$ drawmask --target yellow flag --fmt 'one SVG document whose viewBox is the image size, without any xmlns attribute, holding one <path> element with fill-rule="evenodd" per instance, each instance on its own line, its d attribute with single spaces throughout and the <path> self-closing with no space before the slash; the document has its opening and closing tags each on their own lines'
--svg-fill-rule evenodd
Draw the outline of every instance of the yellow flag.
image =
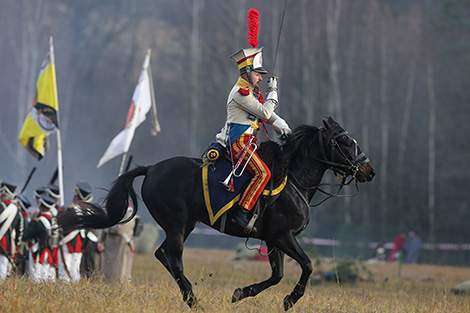
<svg viewBox="0 0 470 313">
<path fill-rule="evenodd" d="M 19 136 L 19 141 L 36 159 L 40 160 L 44 155 L 44 146 L 46 137 L 57 131 L 58 125 L 58 106 L 55 67 L 52 39 L 50 41 L 50 48 L 42 65 L 37 82 L 35 95 L 28 115 L 25 120 L 23 127 Z"/>
</svg>

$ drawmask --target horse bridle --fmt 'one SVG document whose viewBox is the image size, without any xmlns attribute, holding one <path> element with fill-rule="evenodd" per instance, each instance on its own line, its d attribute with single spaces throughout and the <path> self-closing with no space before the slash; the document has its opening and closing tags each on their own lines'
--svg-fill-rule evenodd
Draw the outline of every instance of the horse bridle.
<svg viewBox="0 0 470 313">
<path fill-rule="evenodd" d="M 307 206 L 312 207 L 318 206 L 327 200 L 333 197 L 355 197 L 359 192 L 359 188 L 356 176 L 361 166 L 365 166 L 369 161 L 368 157 L 362 152 L 358 154 L 358 146 L 357 141 L 349 136 L 349 133 L 338 125 L 334 127 L 326 130 L 321 126 L 319 133 L 319 141 L 323 158 L 318 158 L 314 157 L 315 160 L 326 165 L 335 173 L 336 177 L 343 178 L 340 184 L 322 183 L 315 186 L 303 186 L 293 174 L 290 175 L 298 185 L 300 187 L 305 190 L 315 189 L 328 196 L 317 204 L 310 205 L 308 200 L 300 191 L 295 184 L 291 183 L 293 187 L 307 205 Z M 337 139 L 342 136 L 347 136 L 350 140 L 354 142 L 355 147 L 354 148 L 355 152 L 351 161 L 338 143 Z M 352 181 L 355 181 L 356 193 L 349 195 L 341 195 L 339 194 L 343 187 L 350 185 Z M 327 136 L 327 142 L 331 148 L 331 157 L 329 160 L 325 152 L 323 137 L 325 133 Z M 319 188 L 323 186 L 331 186 L 338 187 L 337 193 L 331 193 Z M 338 151 L 345 164 L 332 161 L 334 159 L 335 151 Z M 352 177 L 347 181 L 348 176 Z"/>
<path fill-rule="evenodd" d="M 318 161 L 329 166 L 329 167 L 336 175 L 340 174 L 340 176 L 345 177 L 352 176 L 354 179 L 361 166 L 364 166 L 370 162 L 367 156 L 362 152 L 358 155 L 358 145 L 356 140 L 350 137 L 348 132 L 337 125 L 333 128 L 327 130 L 323 132 L 319 130 L 319 136 L 320 146 L 322 150 L 323 159 L 315 158 Z M 354 144 L 354 155 L 352 160 L 349 159 L 341 147 L 336 140 L 342 136 L 347 136 Z M 322 133 L 327 133 L 327 143 L 331 146 L 331 155 L 330 160 L 325 154 Z M 332 161 L 334 157 L 335 152 L 337 150 L 344 163 L 339 163 Z M 332 135 L 328 135 L 329 132 Z"/>
</svg>

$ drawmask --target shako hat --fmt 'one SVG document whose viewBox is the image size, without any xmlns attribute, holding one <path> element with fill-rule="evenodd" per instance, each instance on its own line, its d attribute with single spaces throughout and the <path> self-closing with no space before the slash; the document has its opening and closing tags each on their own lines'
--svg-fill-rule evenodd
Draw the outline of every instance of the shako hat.
<svg viewBox="0 0 470 313">
<path fill-rule="evenodd" d="M 5 192 L 9 197 L 14 198 L 15 194 L 14 193 L 16 189 L 17 186 L 12 184 L 10 184 L 6 182 L 2 181 L 0 184 L 0 192 Z"/>
<path fill-rule="evenodd" d="M 252 70 L 263 74 L 269 73 L 263 68 L 262 61 L 262 51 L 263 47 L 258 47 L 259 14 L 258 10 L 253 8 L 247 11 L 248 44 L 252 47 L 248 48 L 243 48 L 238 51 L 230 56 L 237 64 L 240 71 L 240 76 L 246 73 L 249 74 Z"/>
<path fill-rule="evenodd" d="M 21 194 L 18 197 L 18 203 L 23 211 L 26 211 L 31 205 L 30 201 L 27 199 L 25 195 Z"/>
<path fill-rule="evenodd" d="M 37 188 L 34 192 L 34 198 L 38 200 L 39 200 L 40 196 L 45 193 L 46 193 L 46 191 L 47 187 L 45 186 L 41 186 Z"/>
<path fill-rule="evenodd" d="M 54 198 L 47 194 L 41 194 L 39 198 L 39 204 L 40 208 L 42 208 L 46 210 L 50 210 L 55 209 L 55 204 L 56 200 Z"/>
<path fill-rule="evenodd" d="M 57 186 L 53 184 L 49 184 L 46 188 L 45 192 L 52 197 L 57 200 L 60 198 L 60 192 L 58 186 Z"/>
<path fill-rule="evenodd" d="M 84 201 L 88 202 L 93 200 L 92 189 L 92 187 L 86 182 L 80 181 L 75 187 L 74 191 L 78 197 L 80 201 Z"/>
</svg>

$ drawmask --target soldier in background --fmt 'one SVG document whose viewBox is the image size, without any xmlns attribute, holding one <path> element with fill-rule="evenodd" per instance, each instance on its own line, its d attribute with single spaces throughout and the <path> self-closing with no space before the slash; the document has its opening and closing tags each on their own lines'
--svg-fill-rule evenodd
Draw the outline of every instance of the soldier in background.
<svg viewBox="0 0 470 313">
<path fill-rule="evenodd" d="M 15 274 L 19 276 L 23 276 L 27 271 L 27 262 L 28 252 L 25 244 L 22 239 L 18 247 L 18 252 L 15 259 Z M 17 204 L 24 218 L 24 222 L 25 228 L 31 220 L 31 219 L 28 213 L 28 209 L 32 206 L 30 202 L 25 195 L 21 194 L 17 197 Z"/>
<path fill-rule="evenodd" d="M 131 274 L 134 251 L 133 242 L 134 230 L 136 223 L 136 219 L 134 218 L 126 224 L 118 224 L 106 230 L 104 242 L 105 249 L 104 252 L 104 261 L 103 268 L 105 280 L 109 282 L 131 283 L 132 272 Z M 123 220 L 127 219 L 131 214 L 133 209 L 130 206 Z"/>
<path fill-rule="evenodd" d="M 24 217 L 17 205 L 16 201 L 16 197 L 14 193 L 16 186 L 5 182 L 0 183 L 0 279 L 4 279 L 9 276 L 14 265 L 14 259 L 16 258 L 18 249 L 23 239 L 24 223 Z"/>
<path fill-rule="evenodd" d="M 55 246 L 58 244 L 54 241 L 58 240 L 52 228 L 54 222 L 53 222 L 51 210 L 55 209 L 55 199 L 45 194 L 39 195 L 39 216 L 32 219 L 26 228 L 24 237 L 24 241 L 28 240 L 29 254 L 29 270 L 31 279 L 36 282 L 43 282 L 50 281 L 52 282 L 56 280 L 56 274 L 57 258 Z"/>
<path fill-rule="evenodd" d="M 62 238 L 60 242 L 59 253 L 59 279 L 71 282 L 78 282 L 80 279 L 80 272 L 82 259 L 85 245 L 87 245 L 90 237 L 93 241 L 97 242 L 98 238 L 91 233 L 88 237 L 85 229 L 81 229 L 62 234 Z M 93 199 L 91 186 L 85 182 L 80 182 L 75 186 L 73 194 L 73 204 L 63 210 L 75 210 L 76 207 L 80 206 L 80 203 L 90 201 Z"/>
<path fill-rule="evenodd" d="M 89 278 L 96 274 L 98 274 L 101 269 L 103 246 L 104 245 L 98 241 L 101 236 L 101 230 L 93 230 L 87 229 L 83 231 L 82 251 L 83 251 L 80 264 L 80 274 L 82 274 Z M 89 202 L 93 201 L 92 188 L 88 183 L 81 181 L 75 187 L 73 201 L 75 205 L 79 205 L 80 202 Z"/>
<path fill-rule="evenodd" d="M 39 216 L 39 209 L 40 197 L 42 194 L 46 194 L 46 191 L 47 187 L 45 186 L 41 186 L 36 189 L 35 188 L 33 195 L 34 199 L 33 203 L 35 203 L 28 208 L 27 207 L 28 218 L 29 218 L 28 222 L 32 220 L 36 217 Z"/>
<path fill-rule="evenodd" d="M 48 184 L 50 185 L 46 186 L 44 193 L 48 195 L 54 199 L 55 201 L 54 209 L 53 207 L 51 210 L 51 212 L 54 217 L 57 216 L 59 209 L 63 209 L 61 208 L 59 208 L 60 192 L 59 187 L 53 184 Z"/>
</svg>

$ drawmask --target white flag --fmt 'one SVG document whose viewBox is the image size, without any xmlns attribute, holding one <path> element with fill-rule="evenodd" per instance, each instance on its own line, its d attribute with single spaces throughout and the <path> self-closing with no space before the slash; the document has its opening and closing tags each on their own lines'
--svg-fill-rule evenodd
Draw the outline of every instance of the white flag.
<svg viewBox="0 0 470 313">
<path fill-rule="evenodd" d="M 139 81 L 133 95 L 125 127 L 111 142 L 98 164 L 97 167 L 98 168 L 108 161 L 119 155 L 127 152 L 128 151 L 134 135 L 135 129 L 146 119 L 146 115 L 151 107 L 151 92 L 148 69 L 150 57 L 150 54 L 148 53 L 143 64 L 143 68 L 139 78 Z"/>
</svg>

